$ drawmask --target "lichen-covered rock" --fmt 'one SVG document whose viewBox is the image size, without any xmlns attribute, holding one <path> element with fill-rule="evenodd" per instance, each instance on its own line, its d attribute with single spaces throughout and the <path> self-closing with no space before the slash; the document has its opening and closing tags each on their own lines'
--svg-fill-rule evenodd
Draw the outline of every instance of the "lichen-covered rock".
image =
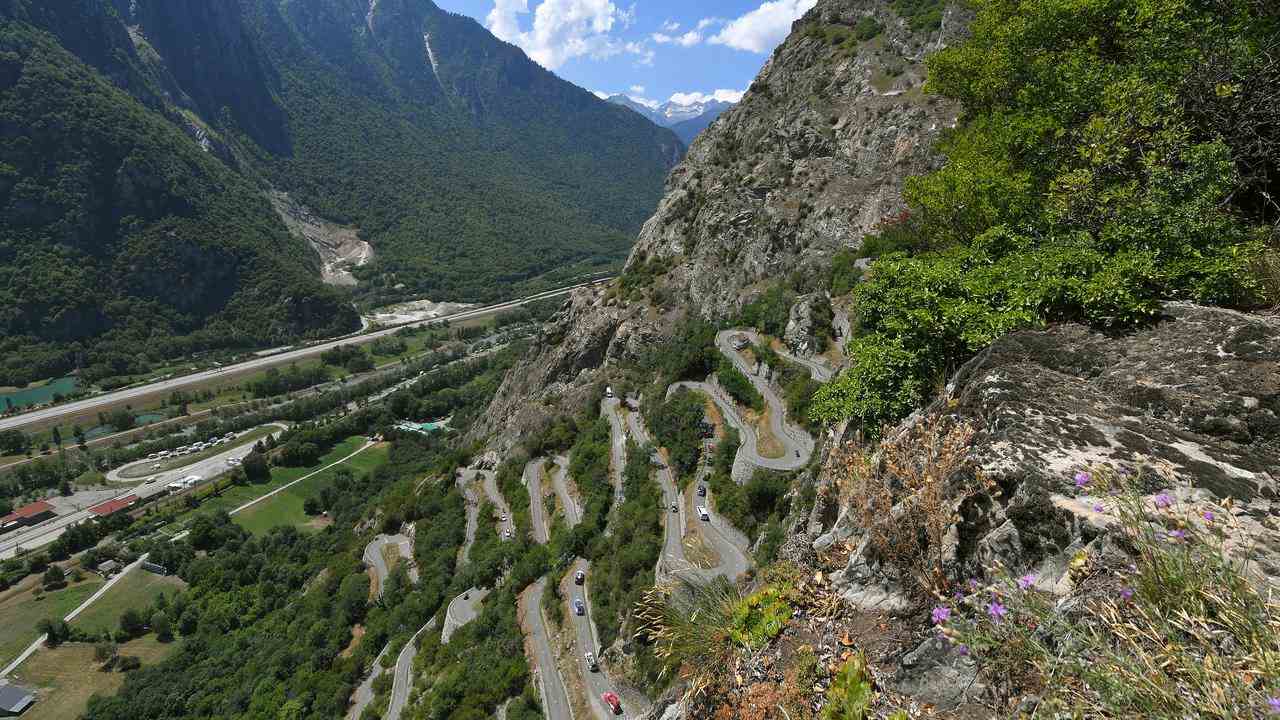
<svg viewBox="0 0 1280 720">
<path fill-rule="evenodd" d="M 1169 491 L 1186 502 L 1219 504 L 1230 496 L 1242 536 L 1234 544 L 1260 552 L 1256 566 L 1263 577 L 1280 578 L 1280 541 L 1273 528 L 1280 505 L 1280 319 L 1171 302 L 1159 323 L 1127 333 L 1108 333 L 1072 324 L 1005 335 L 963 367 L 949 385 L 947 394 L 925 414 L 947 413 L 977 426 L 970 457 L 973 465 L 956 482 L 974 484 L 980 475 L 993 489 L 974 493 L 957 512 L 955 552 L 947 558 L 952 579 L 979 576 L 998 560 L 1014 572 L 1036 570 L 1050 590 L 1066 591 L 1067 558 L 1105 532 L 1110 520 L 1106 510 L 1072 480 L 1076 472 L 1108 467 L 1123 473 L 1142 467 L 1156 470 L 1145 478 L 1147 492 Z M 893 572 L 875 572 L 862 550 L 854 553 L 841 577 L 846 598 L 879 597 L 893 580 Z"/>
</svg>

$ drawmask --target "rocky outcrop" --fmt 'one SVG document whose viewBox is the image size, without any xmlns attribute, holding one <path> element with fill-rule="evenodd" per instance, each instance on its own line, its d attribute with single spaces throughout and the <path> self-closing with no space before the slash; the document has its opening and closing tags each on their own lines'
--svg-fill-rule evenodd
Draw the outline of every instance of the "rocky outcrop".
<svg viewBox="0 0 1280 720">
<path fill-rule="evenodd" d="M 961 369 L 935 406 L 907 422 L 918 423 L 930 415 L 946 414 L 976 427 L 968 468 L 951 482 L 974 489 L 982 477 L 989 487 L 972 494 L 959 506 L 947 555 L 947 575 L 954 580 L 980 576 L 998 560 L 1015 573 L 1035 571 L 1046 589 L 1068 591 L 1067 562 L 1071 555 L 1102 536 L 1113 519 L 1105 505 L 1074 484 L 1075 473 L 1109 467 L 1120 474 L 1144 468 L 1144 492 L 1167 492 L 1192 505 L 1233 499 L 1239 536 L 1233 543 L 1259 552 L 1255 566 L 1260 576 L 1280 584 L 1280 538 L 1274 530 L 1280 506 L 1280 322 L 1278 318 L 1176 303 L 1167 305 L 1162 321 L 1128 334 L 1111 334 L 1072 324 L 1004 336 Z M 898 609 L 910 607 L 894 584 L 893 569 L 881 567 L 864 542 L 850 557 L 848 568 L 837 578 L 847 599 L 859 606 Z M 857 528 L 847 527 L 831 535 L 857 535 Z"/>
<path fill-rule="evenodd" d="M 656 275 L 643 295 L 630 303 L 640 309 L 589 307 L 592 301 L 604 302 L 604 294 L 586 291 L 572 299 L 571 324 L 549 335 L 547 343 L 509 376 L 481 428 L 502 429 L 514 413 L 542 414 L 539 399 L 561 392 L 579 371 L 596 361 L 633 355 L 676 327 L 670 318 L 688 312 L 715 319 L 733 314 L 765 284 L 800 273 L 813 291 L 836 250 L 857 246 L 868 231 L 903 209 L 902 186 L 905 178 L 938 165 L 933 142 L 956 120 L 955 106 L 923 94 L 924 55 L 963 33 L 965 14 L 949 8 L 943 32 L 923 34 L 912 31 L 885 0 L 824 0 L 795 24 L 790 37 L 777 49 L 742 100 L 697 137 L 685 159 L 669 176 L 665 196 L 642 230 L 625 272 Z M 859 19 L 873 16 L 885 29 L 872 40 L 836 45 L 829 38 L 850 36 Z M 802 327 L 795 332 L 797 350 L 804 345 Z M 552 346 L 560 336 L 569 341 L 562 346 Z"/>
<path fill-rule="evenodd" d="M 666 194 L 654 216 L 644 225 L 627 269 L 658 259 L 674 263 L 665 281 L 674 296 L 710 319 L 735 312 L 759 283 L 804 271 L 816 277 L 837 249 L 857 246 L 865 234 L 903 209 L 902 186 L 905 177 L 931 169 L 939 160 L 932 147 L 939 134 L 955 123 L 956 107 L 922 92 L 925 53 L 946 43 L 965 26 L 952 10 L 942 32 L 926 36 L 915 33 L 881 0 L 832 0 L 821 2 L 795 24 L 791 36 L 772 56 L 740 103 L 725 113 L 694 142 L 685 161 L 670 175 Z M 886 28 L 874 40 L 834 46 L 832 38 L 848 37 L 860 18 L 874 17 Z"/>
</svg>

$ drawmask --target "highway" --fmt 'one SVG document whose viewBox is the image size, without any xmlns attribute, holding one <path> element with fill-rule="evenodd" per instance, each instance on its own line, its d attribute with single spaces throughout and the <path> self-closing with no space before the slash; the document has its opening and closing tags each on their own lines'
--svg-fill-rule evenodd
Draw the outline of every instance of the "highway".
<svg viewBox="0 0 1280 720">
<path fill-rule="evenodd" d="M 564 682 L 558 670 L 542 610 L 543 597 L 547 582 L 545 576 L 530 586 L 521 596 L 522 619 L 525 633 L 532 647 L 533 661 L 533 671 L 541 695 L 544 715 L 549 720 L 574 720 Z"/>
<path fill-rule="evenodd" d="M 232 469 L 227 463 L 231 458 L 242 459 L 252 451 L 254 444 L 246 444 L 214 455 L 187 466 L 173 469 L 151 477 L 144 482 L 116 493 L 112 499 L 136 495 L 142 500 L 167 492 L 169 483 L 193 475 L 201 477 L 202 484 Z M 8 559 L 16 556 L 18 549 L 31 550 L 51 543 L 63 534 L 67 528 L 93 517 L 86 508 L 53 519 L 14 534 L 10 534 L 0 541 L 0 559 Z M 126 483 L 135 482 L 120 477 L 120 471 L 142 464 L 152 464 L 156 461 L 143 460 L 108 472 L 105 478 L 112 483 Z M 276 424 L 283 432 L 284 426 Z"/>
<path fill-rule="evenodd" d="M 201 372 L 116 391 L 0 419 L 0 431 L 52 420 L 69 415 L 83 414 L 159 393 L 167 393 L 187 388 L 226 376 L 264 369 L 268 367 L 289 363 L 315 356 L 340 345 L 362 345 L 391 335 L 405 327 L 416 327 L 438 322 L 457 322 L 493 314 L 537 301 L 567 294 L 600 281 L 593 281 L 535 294 L 515 300 L 463 311 L 431 320 L 417 321 L 364 334 L 345 337 Z"/>
</svg>

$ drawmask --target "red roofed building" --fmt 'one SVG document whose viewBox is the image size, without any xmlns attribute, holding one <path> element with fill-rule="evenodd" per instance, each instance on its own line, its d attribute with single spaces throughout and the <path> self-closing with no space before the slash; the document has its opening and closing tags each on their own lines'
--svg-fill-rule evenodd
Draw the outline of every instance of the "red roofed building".
<svg viewBox="0 0 1280 720">
<path fill-rule="evenodd" d="M 128 495 L 128 496 L 117 498 L 89 508 L 88 512 L 97 517 L 106 517 L 134 505 L 138 500 L 138 495 Z"/>
<path fill-rule="evenodd" d="M 5 532 L 37 524 L 55 516 L 55 510 L 52 505 L 44 501 L 38 501 L 15 510 L 11 513 L 0 518 L 0 532 Z"/>
</svg>

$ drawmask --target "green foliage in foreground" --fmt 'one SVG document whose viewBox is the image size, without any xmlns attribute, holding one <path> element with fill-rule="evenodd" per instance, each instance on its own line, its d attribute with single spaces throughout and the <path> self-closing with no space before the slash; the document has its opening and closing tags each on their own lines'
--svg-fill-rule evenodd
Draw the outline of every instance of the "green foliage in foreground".
<svg viewBox="0 0 1280 720">
<path fill-rule="evenodd" d="M 853 368 L 819 394 L 810 415 L 825 424 L 851 418 L 874 430 L 917 407 L 935 380 L 1003 333 L 1056 320 L 1079 320 L 1102 326 L 1124 326 L 1154 320 L 1164 299 L 1182 299 L 1211 304 L 1248 305 L 1261 301 L 1259 283 L 1250 271 L 1275 213 L 1265 198 L 1274 193 L 1280 110 L 1274 96 L 1280 71 L 1269 59 L 1280 42 L 1280 21 L 1275 6 L 1246 0 L 1229 0 L 1211 5 L 1190 0 L 1043 0 L 1035 3 L 979 0 L 970 40 L 930 56 L 930 90 L 962 103 L 965 120 L 941 147 L 949 162 L 937 172 L 911 180 L 906 193 L 912 216 L 894 226 L 896 246 L 913 248 L 912 254 L 889 254 L 875 263 L 872 278 L 855 290 L 860 325 L 849 347 Z"/>
<path fill-rule="evenodd" d="M 752 384 L 748 377 L 727 358 L 722 358 L 719 364 L 716 375 L 718 382 L 734 400 L 743 406 L 758 411 L 762 411 L 765 405 L 763 397 Z"/>
</svg>

